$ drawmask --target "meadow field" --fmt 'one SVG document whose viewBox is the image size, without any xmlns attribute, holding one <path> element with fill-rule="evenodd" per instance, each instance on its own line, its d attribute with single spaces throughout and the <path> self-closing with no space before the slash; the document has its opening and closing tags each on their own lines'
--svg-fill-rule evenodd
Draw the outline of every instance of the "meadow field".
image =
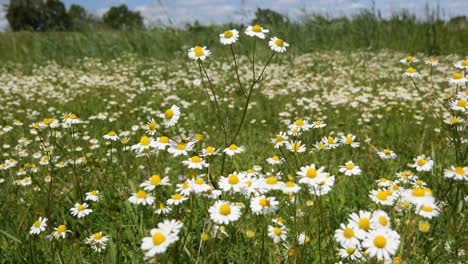
<svg viewBox="0 0 468 264">
<path fill-rule="evenodd" d="M 190 44 L 169 59 L 122 52 L 113 58 L 70 56 L 65 65 L 38 53 L 31 55 L 38 63 L 26 63 L 29 48 L 16 50 L 18 61 L 5 63 L 0 70 L 1 145 L 0 200 L 0 263 L 10 263 L 381 263 L 466 263 L 468 153 L 467 136 L 468 90 L 466 50 L 443 50 L 442 55 L 432 57 L 422 53 L 383 48 L 376 50 L 317 49 L 304 52 L 290 52 L 298 43 L 273 37 L 282 35 L 272 29 L 263 40 L 264 28 L 255 26 L 237 31 L 223 29 L 207 43 Z M 6 61 L 11 54 L 0 48 Z M 186 39 L 187 44 L 200 40 Z"/>
</svg>

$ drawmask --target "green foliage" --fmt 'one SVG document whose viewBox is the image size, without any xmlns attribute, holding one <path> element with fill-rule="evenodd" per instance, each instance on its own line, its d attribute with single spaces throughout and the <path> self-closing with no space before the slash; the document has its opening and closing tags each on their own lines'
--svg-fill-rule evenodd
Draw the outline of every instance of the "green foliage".
<svg viewBox="0 0 468 264">
<path fill-rule="evenodd" d="M 69 26 L 69 19 L 64 4 L 59 0 L 48 0 L 44 1 L 36 0 L 11 0 L 9 5 L 8 5 L 6 17 L 13 31 L 31 30 L 32 31 L 61 31 L 67 29 Z"/>
<path fill-rule="evenodd" d="M 130 11 L 126 5 L 122 3 L 122 5 L 115 7 L 110 8 L 103 16 L 103 22 L 111 28 L 117 30 L 141 29 L 144 27 L 142 15 L 137 11 Z"/>
</svg>

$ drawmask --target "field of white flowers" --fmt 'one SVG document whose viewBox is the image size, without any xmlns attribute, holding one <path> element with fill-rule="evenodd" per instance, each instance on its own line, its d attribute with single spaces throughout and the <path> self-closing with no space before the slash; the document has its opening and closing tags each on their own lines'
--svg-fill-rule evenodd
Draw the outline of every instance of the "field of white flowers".
<svg viewBox="0 0 468 264">
<path fill-rule="evenodd" d="M 432 57 L 421 54 L 405 54 L 393 51 L 371 52 L 319 52 L 296 56 L 288 53 L 289 44 L 256 24 L 241 32 L 230 30 L 220 34 L 220 44 L 226 52 L 217 55 L 202 45 L 188 49 L 188 56 L 168 62 L 128 55 L 112 61 L 84 58 L 66 67 L 50 61 L 40 65 L 7 65 L 0 69 L 1 148 L 3 160 L 0 166 L 0 263 L 141 263 L 148 262 L 173 263 L 464 263 L 467 244 L 466 212 L 468 169 L 468 143 L 466 130 L 468 107 L 468 60 L 457 55 Z M 236 55 L 241 49 L 250 51 L 250 57 Z"/>
</svg>

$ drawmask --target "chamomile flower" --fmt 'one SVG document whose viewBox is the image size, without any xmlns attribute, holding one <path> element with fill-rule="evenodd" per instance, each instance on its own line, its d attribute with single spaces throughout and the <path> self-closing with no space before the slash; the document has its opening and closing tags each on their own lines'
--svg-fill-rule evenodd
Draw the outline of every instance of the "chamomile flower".
<svg viewBox="0 0 468 264">
<path fill-rule="evenodd" d="M 202 150 L 202 156 L 207 156 L 218 155 L 218 149 L 215 148 L 211 146 L 208 146 Z"/>
<path fill-rule="evenodd" d="M 340 227 L 340 228 L 335 231 L 335 236 L 334 234 L 335 240 L 339 243 L 344 247 L 356 247 L 360 245 L 359 237 L 360 238 L 361 238 L 365 236 L 364 231 L 363 231 L 355 226 L 350 224 L 346 225 L 342 223 L 341 222 Z M 355 234 L 358 233 L 358 235 Z"/>
<path fill-rule="evenodd" d="M 249 25 L 245 31 L 245 34 L 252 37 L 257 37 L 261 39 L 265 39 L 266 35 L 269 31 L 268 29 L 265 29 L 261 26 L 257 24 L 256 25 L 250 26 Z"/>
<path fill-rule="evenodd" d="M 307 131 L 310 129 L 310 125 L 309 125 L 307 120 L 300 119 L 296 119 L 294 123 L 290 124 L 288 127 L 290 131 L 297 131 L 292 133 L 296 133 L 302 131 Z"/>
<path fill-rule="evenodd" d="M 92 201 L 96 202 L 100 200 L 101 196 L 99 191 L 97 190 L 93 190 L 91 191 L 86 193 L 86 195 L 85 200 Z"/>
<path fill-rule="evenodd" d="M 167 109 L 164 113 L 159 116 L 162 118 L 163 118 L 165 126 L 167 127 L 171 127 L 176 125 L 180 117 L 181 113 L 180 109 L 178 106 L 174 105 L 172 105 L 171 108 Z"/>
<path fill-rule="evenodd" d="M 468 100 L 465 98 L 456 98 L 458 99 L 451 100 L 449 104 L 451 109 L 455 111 L 459 111 L 464 112 L 468 110 Z"/>
<path fill-rule="evenodd" d="M 135 193 L 133 193 L 131 197 L 129 197 L 128 201 L 133 204 L 142 205 L 150 205 L 154 203 L 155 197 L 143 190 L 140 190 Z"/>
<path fill-rule="evenodd" d="M 241 215 L 241 211 L 240 213 L 241 208 L 237 205 L 233 203 L 226 201 L 221 200 L 216 202 L 215 203 L 215 204 L 210 207 L 208 211 L 209 211 L 211 220 L 217 224 L 221 224 L 226 225 L 239 219 Z"/>
<path fill-rule="evenodd" d="M 432 159 L 429 157 L 424 156 L 426 155 L 421 155 L 414 159 L 414 164 L 410 165 L 418 171 L 431 171 L 434 163 Z"/>
<path fill-rule="evenodd" d="M 245 177 L 243 173 L 238 173 L 234 172 L 226 177 L 221 177 L 219 181 L 219 188 L 225 191 L 241 192 L 248 186 L 245 182 Z"/>
<path fill-rule="evenodd" d="M 403 59 L 399 61 L 404 64 L 409 65 L 413 63 L 419 62 L 419 59 L 415 58 L 417 57 L 412 56 L 408 56 Z"/>
<path fill-rule="evenodd" d="M 154 139 L 145 135 L 141 137 L 139 143 L 131 146 L 131 150 L 133 150 L 138 153 L 149 153 L 155 146 L 155 144 Z"/>
<path fill-rule="evenodd" d="M 28 232 L 32 235 L 37 235 L 44 231 L 46 231 L 45 230 L 47 226 L 47 218 L 39 217 L 39 219 L 34 222 L 30 229 L 30 232 Z"/>
<path fill-rule="evenodd" d="M 383 159 L 396 159 L 397 157 L 398 156 L 394 153 L 395 152 L 389 149 L 385 149 L 382 151 L 377 153 L 380 158 Z"/>
<path fill-rule="evenodd" d="M 359 260 L 363 258 L 362 251 L 361 253 L 361 248 L 358 246 L 352 246 L 348 247 L 344 247 L 339 249 L 339 256 L 343 259 L 350 260 L 353 262 L 357 260 Z"/>
<path fill-rule="evenodd" d="M 408 67 L 403 75 L 405 77 L 415 78 L 419 78 L 420 76 L 420 75 L 416 70 L 416 69 L 412 67 Z"/>
<path fill-rule="evenodd" d="M 438 59 L 434 58 L 435 57 L 432 57 L 428 58 L 426 61 L 425 59 L 425 64 L 429 65 L 433 67 L 437 67 L 439 63 Z"/>
<path fill-rule="evenodd" d="M 279 202 L 275 200 L 277 199 L 274 197 L 266 197 L 262 195 L 263 196 L 259 196 L 251 198 L 250 203 L 250 207 L 253 213 L 258 215 L 261 214 L 265 215 L 268 214 L 274 213 L 278 208 Z"/>
<path fill-rule="evenodd" d="M 454 84 L 457 85 L 462 84 L 466 82 L 468 82 L 468 79 L 464 77 L 463 76 L 461 73 L 454 73 L 449 79 L 448 77 L 448 81 L 450 84 Z"/>
<path fill-rule="evenodd" d="M 195 60 L 200 60 L 202 61 L 206 59 L 207 57 L 211 55 L 211 51 L 210 51 L 205 47 L 196 46 L 194 47 L 189 49 L 188 54 L 189 58 Z"/>
<path fill-rule="evenodd" d="M 180 142 L 178 143 L 172 143 L 168 149 L 167 151 L 175 157 L 182 155 L 187 156 L 189 151 L 192 151 L 195 142 L 190 142 L 186 143 L 184 142 Z"/>
<path fill-rule="evenodd" d="M 454 66 L 459 69 L 461 69 L 468 70 L 468 60 L 461 60 L 463 61 L 459 61 L 455 63 L 454 62 Z"/>
<path fill-rule="evenodd" d="M 290 194 L 296 193 L 300 191 L 301 187 L 292 181 L 288 181 L 287 183 L 286 181 L 282 190 L 283 193 Z"/>
<path fill-rule="evenodd" d="M 167 176 L 162 178 L 161 177 L 160 175 L 154 174 L 156 175 L 152 175 L 148 180 L 139 185 L 146 191 L 150 191 L 154 190 L 157 186 L 160 186 L 169 185 L 169 179 Z"/>
<path fill-rule="evenodd" d="M 301 144 L 301 141 L 291 141 L 286 143 L 286 148 L 292 152 L 294 152 L 301 153 L 306 151 L 306 146 L 303 144 Z"/>
<path fill-rule="evenodd" d="M 316 168 L 315 164 L 309 164 L 311 165 L 304 166 L 299 169 L 301 170 L 297 172 L 298 177 L 300 177 L 299 183 L 303 183 L 308 185 L 311 186 L 318 184 L 318 182 L 322 181 L 323 177 L 327 175 L 328 174 L 324 172 L 324 167 Z"/>
<path fill-rule="evenodd" d="M 96 252 L 100 252 L 105 249 L 108 241 L 108 236 L 104 236 L 102 232 L 97 232 L 86 238 L 85 243 L 90 245 L 92 249 Z"/>
<path fill-rule="evenodd" d="M 377 210 L 372 213 L 371 224 L 371 228 L 373 229 L 386 228 L 390 228 L 391 226 L 391 222 L 390 218 L 386 212 L 381 210 Z"/>
<path fill-rule="evenodd" d="M 187 200 L 188 200 L 188 198 L 178 193 L 176 193 L 172 195 L 171 198 L 167 200 L 167 204 L 170 205 L 178 205 L 182 203 Z"/>
<path fill-rule="evenodd" d="M 275 138 L 271 139 L 271 141 L 274 145 L 274 148 L 277 149 L 284 145 L 288 144 L 287 143 L 288 138 L 289 138 L 287 134 L 283 132 L 279 132 L 281 133 L 277 134 Z"/>
<path fill-rule="evenodd" d="M 286 241 L 288 231 L 286 227 L 281 225 L 277 226 L 268 225 L 268 236 L 274 240 L 272 241 L 276 244 L 277 244 L 283 241 Z"/>
<path fill-rule="evenodd" d="M 361 169 L 351 161 L 348 161 L 344 166 L 340 166 L 340 167 L 339 171 L 343 173 L 347 176 L 360 175 L 361 173 Z"/>
<path fill-rule="evenodd" d="M 321 141 L 325 146 L 326 149 L 334 149 L 338 147 L 340 143 L 338 139 L 339 138 L 331 137 L 333 136 L 329 136 L 327 137 L 323 137 Z"/>
<path fill-rule="evenodd" d="M 451 116 L 447 117 L 444 121 L 444 123 L 445 123 L 449 125 L 457 125 L 462 124 L 466 121 L 461 117 L 457 116 Z"/>
<path fill-rule="evenodd" d="M 283 163 L 283 159 L 276 155 L 275 155 L 271 157 L 266 160 L 269 164 L 274 165 L 282 164 Z"/>
<path fill-rule="evenodd" d="M 193 156 L 187 160 L 182 161 L 182 163 L 188 167 L 190 169 L 201 169 L 205 168 L 209 166 L 201 157 L 197 156 Z"/>
<path fill-rule="evenodd" d="M 190 180 L 191 188 L 196 194 L 198 194 L 206 192 L 210 190 L 211 189 L 211 185 L 210 187 L 203 178 L 200 177 L 195 179 Z"/>
<path fill-rule="evenodd" d="M 58 227 L 54 228 L 54 231 L 47 237 L 51 240 L 52 239 L 60 240 L 58 239 L 65 239 L 67 233 L 71 233 L 71 231 L 67 229 L 66 225 L 59 225 Z"/>
<path fill-rule="evenodd" d="M 148 135 L 152 136 L 156 133 L 158 125 L 154 119 L 152 117 L 146 124 L 145 128 Z"/>
<path fill-rule="evenodd" d="M 394 196 L 392 196 L 392 191 L 388 189 L 379 189 L 377 190 L 371 190 L 369 196 L 375 203 L 383 205 L 389 205 L 387 206 L 393 205 L 394 201 Z"/>
<path fill-rule="evenodd" d="M 415 187 L 411 189 L 407 189 L 402 192 L 402 196 L 403 200 L 406 200 L 413 204 L 418 206 L 420 205 L 434 203 L 434 197 L 432 196 L 432 192 L 430 189 L 426 188 L 419 187 Z"/>
<path fill-rule="evenodd" d="M 286 51 L 287 47 L 289 47 L 289 44 L 285 42 L 281 39 L 276 37 L 272 37 L 268 43 L 268 44 L 273 51 L 275 52 L 282 53 Z"/>
<path fill-rule="evenodd" d="M 165 150 L 168 145 L 169 147 L 170 143 L 170 139 L 166 136 L 160 136 L 162 137 L 157 137 L 156 141 L 154 143 L 155 148 L 159 150 Z"/>
<path fill-rule="evenodd" d="M 358 148 L 360 145 L 360 143 L 356 141 L 356 136 L 351 134 L 349 134 L 345 136 L 342 136 L 340 140 L 341 144 L 346 145 L 348 145 L 352 147 L 353 148 Z"/>
<path fill-rule="evenodd" d="M 230 45 L 236 42 L 238 42 L 237 41 L 239 37 L 239 33 L 236 29 L 232 29 L 227 31 L 219 35 L 220 39 L 220 42 L 224 45 Z"/>
<path fill-rule="evenodd" d="M 167 227 L 163 229 L 157 228 L 151 229 L 150 233 L 150 237 L 143 237 L 142 242 L 141 248 L 145 253 L 145 258 L 151 258 L 158 254 L 164 253 L 171 244 L 177 241 L 177 235 L 170 232 L 170 231 Z"/>
<path fill-rule="evenodd" d="M 423 217 L 431 219 L 438 216 L 440 212 L 440 210 L 435 203 L 429 202 L 425 203 L 423 203 L 419 205 L 416 209 L 416 213 L 422 216 Z"/>
<path fill-rule="evenodd" d="M 461 181 L 468 181 L 468 167 L 463 167 L 459 166 L 455 167 L 456 166 L 451 166 L 451 168 L 445 170 L 444 175 L 447 178 L 456 180 Z"/>
<path fill-rule="evenodd" d="M 119 136 L 115 133 L 117 132 L 111 131 L 109 132 L 105 135 L 102 137 L 107 140 L 115 141 L 119 140 Z"/>
<path fill-rule="evenodd" d="M 81 203 L 83 204 L 77 203 L 75 203 L 74 207 L 71 208 L 70 211 L 73 216 L 78 216 L 76 217 L 80 218 L 84 217 L 90 214 L 93 210 L 88 208 L 88 204 L 86 203 Z"/>
<path fill-rule="evenodd" d="M 155 215 L 156 214 L 160 215 L 167 214 L 173 210 L 171 208 L 166 206 L 164 203 L 160 202 L 155 211 Z"/>
<path fill-rule="evenodd" d="M 224 149 L 224 152 L 229 156 L 233 156 L 237 154 L 241 153 L 245 151 L 245 147 L 241 146 L 237 146 L 236 144 L 231 144 L 230 146 Z"/>
<path fill-rule="evenodd" d="M 359 229 L 365 232 L 368 232 L 371 228 L 371 213 L 369 212 L 360 210 L 359 213 L 352 213 L 350 216 L 350 224 L 356 225 Z M 364 237 L 358 237 L 361 239 Z"/>
<path fill-rule="evenodd" d="M 371 257 L 375 257 L 379 260 L 391 260 L 391 258 L 396 252 L 400 243 L 400 237 L 398 233 L 390 229 L 378 229 L 376 230 L 372 230 L 368 233 L 367 237 L 363 240 L 362 245 L 366 250 L 367 254 Z"/>
</svg>

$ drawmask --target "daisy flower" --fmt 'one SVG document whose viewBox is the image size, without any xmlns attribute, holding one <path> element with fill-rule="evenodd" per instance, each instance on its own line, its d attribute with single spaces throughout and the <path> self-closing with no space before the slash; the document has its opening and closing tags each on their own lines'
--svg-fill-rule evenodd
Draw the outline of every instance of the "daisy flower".
<svg viewBox="0 0 468 264">
<path fill-rule="evenodd" d="M 149 194 L 145 191 L 144 190 L 140 190 L 135 193 L 133 193 L 131 197 L 129 197 L 128 201 L 133 204 L 149 205 L 153 204 L 155 199 L 154 196 L 153 196 Z"/>
<path fill-rule="evenodd" d="M 60 240 L 58 239 L 65 239 L 67 233 L 71 233 L 71 231 L 67 229 L 66 225 L 59 225 L 58 227 L 54 228 L 54 231 L 47 237 L 51 240 L 52 239 Z"/>
<path fill-rule="evenodd" d="M 156 149 L 161 150 L 165 150 L 168 145 L 169 147 L 170 143 L 170 139 L 166 136 L 160 136 L 162 137 L 157 137 L 156 141 L 154 143 Z"/>
<path fill-rule="evenodd" d="M 415 187 L 411 189 L 407 189 L 402 192 L 402 196 L 403 200 L 406 200 L 413 204 L 418 206 L 420 205 L 434 203 L 434 197 L 432 196 L 432 192 L 430 189 L 426 188 L 419 187 Z"/>
<path fill-rule="evenodd" d="M 197 194 L 203 193 L 208 191 L 211 190 L 211 186 L 209 186 L 203 178 L 198 178 L 190 180 L 191 188 Z"/>
<path fill-rule="evenodd" d="M 283 193 L 289 194 L 298 193 L 301 188 L 300 186 L 291 181 L 289 181 L 285 183 L 283 189 L 282 188 Z"/>
<path fill-rule="evenodd" d="M 360 146 L 360 143 L 356 141 L 356 136 L 351 134 L 346 135 L 348 136 L 342 136 L 340 140 L 343 145 L 348 145 L 352 147 L 352 148 L 356 148 Z"/>
<path fill-rule="evenodd" d="M 433 67 L 434 67 L 438 66 L 439 62 L 438 59 L 437 59 L 433 57 L 430 58 L 426 60 L 425 59 L 425 64 L 429 65 Z"/>
<path fill-rule="evenodd" d="M 294 130 L 298 132 L 301 131 L 308 131 L 310 128 L 310 126 L 307 121 L 308 120 L 298 119 L 293 123 L 288 126 L 288 127 L 291 131 Z"/>
<path fill-rule="evenodd" d="M 415 71 L 417 70 L 412 67 L 408 67 L 403 75 L 405 77 L 415 78 L 419 78 L 420 77 L 419 73 L 418 73 Z"/>
<path fill-rule="evenodd" d="M 337 138 L 330 136 L 328 137 L 323 137 L 321 141 L 325 146 L 326 149 L 334 149 L 338 147 L 339 146 L 339 142 L 338 138 Z"/>
<path fill-rule="evenodd" d="M 245 149 L 246 148 L 242 146 L 238 146 L 234 144 L 231 144 L 230 146 L 224 149 L 224 151 L 227 155 L 232 156 L 233 156 L 240 153 L 244 152 Z"/>
<path fill-rule="evenodd" d="M 292 152 L 294 152 L 301 153 L 306 151 L 306 146 L 303 144 L 301 144 L 301 141 L 291 141 L 286 143 L 286 148 Z"/>
<path fill-rule="evenodd" d="M 211 55 L 211 51 L 210 51 L 205 47 L 196 46 L 194 47 L 189 49 L 188 54 L 189 58 L 195 60 L 199 60 L 203 61 L 204 60 L 210 55 Z"/>
<path fill-rule="evenodd" d="M 86 200 L 92 201 L 96 202 L 100 200 L 101 196 L 99 191 L 97 190 L 93 190 L 91 191 L 86 193 L 85 201 Z"/>
<path fill-rule="evenodd" d="M 289 137 L 288 137 L 286 133 L 282 132 L 280 132 L 276 137 L 271 140 L 271 142 L 274 144 L 274 148 L 277 149 L 282 146 L 286 144 Z"/>
<path fill-rule="evenodd" d="M 235 172 L 226 177 L 221 177 L 219 181 L 219 188 L 223 190 L 224 191 L 228 191 L 232 190 L 234 192 L 242 192 L 244 188 L 248 187 L 245 183 L 246 178 L 245 180 L 244 174 Z"/>
<path fill-rule="evenodd" d="M 400 243 L 400 237 L 398 233 L 392 230 L 388 229 L 376 229 L 378 230 L 373 230 L 368 233 L 367 237 L 363 240 L 362 245 L 366 250 L 366 251 L 370 257 L 375 257 L 379 260 L 391 260 L 391 258 L 396 252 Z"/>
<path fill-rule="evenodd" d="M 463 76 L 461 73 L 454 73 L 451 78 L 448 78 L 448 82 L 451 84 L 459 85 L 460 84 L 464 84 L 462 83 L 468 82 L 468 79 L 464 77 Z"/>
<path fill-rule="evenodd" d="M 151 149 L 155 147 L 155 143 L 153 138 L 148 137 L 148 136 L 145 135 L 141 137 L 139 143 L 131 146 L 131 150 L 133 150 L 137 152 L 138 153 L 147 153 L 151 151 Z"/>
<path fill-rule="evenodd" d="M 236 29 L 232 29 L 227 31 L 219 35 L 220 39 L 220 42 L 224 45 L 230 45 L 236 42 L 238 42 L 237 41 L 239 37 L 239 33 Z"/>
<path fill-rule="evenodd" d="M 356 225 L 359 229 L 365 232 L 368 232 L 371 228 L 371 213 L 366 211 L 360 210 L 358 214 L 356 213 L 352 213 L 350 216 L 350 224 Z M 363 237 L 360 237 L 358 238 L 363 239 Z"/>
<path fill-rule="evenodd" d="M 241 209 L 238 205 L 225 201 L 222 200 L 215 202 L 215 204 L 210 207 L 208 211 L 209 211 L 211 220 L 217 224 L 222 224 L 226 225 L 239 219 L 241 215 L 240 209 Z"/>
<path fill-rule="evenodd" d="M 444 121 L 446 124 L 451 125 L 455 125 L 464 123 L 465 121 L 464 119 L 458 116 L 451 116 L 447 117 Z"/>
<path fill-rule="evenodd" d="M 466 99 L 462 98 L 457 98 L 459 99 L 452 100 L 449 105 L 452 110 L 457 111 L 466 112 L 464 111 L 468 110 L 468 102 Z"/>
<path fill-rule="evenodd" d="M 420 60 L 413 56 L 408 56 L 403 59 L 399 61 L 404 64 L 409 65 L 412 63 L 420 62 L 418 61 Z"/>
<path fill-rule="evenodd" d="M 269 31 L 268 29 L 265 29 L 261 26 L 257 24 L 256 25 L 250 26 L 249 25 L 245 31 L 245 34 L 252 37 L 257 37 L 261 39 L 265 39 L 266 35 Z"/>
<path fill-rule="evenodd" d="M 372 213 L 371 223 L 371 227 L 372 229 L 389 228 L 391 227 L 391 223 L 390 218 L 386 212 L 381 210 L 377 210 Z"/>
<path fill-rule="evenodd" d="M 215 148 L 211 146 L 208 146 L 202 150 L 202 156 L 207 156 L 218 155 L 218 150 Z"/>
<path fill-rule="evenodd" d="M 103 236 L 103 233 L 101 232 L 97 232 L 86 238 L 85 243 L 91 245 L 91 248 L 96 252 L 100 252 L 106 248 L 106 245 L 108 241 L 108 236 Z"/>
<path fill-rule="evenodd" d="M 285 226 L 279 225 L 281 226 L 275 226 L 269 225 L 268 228 L 268 236 L 274 240 L 272 241 L 276 244 L 280 243 L 282 241 L 286 241 L 288 231 Z"/>
<path fill-rule="evenodd" d="M 282 164 L 283 163 L 283 159 L 276 155 L 275 155 L 271 157 L 266 160 L 269 164 L 274 165 Z"/>
<path fill-rule="evenodd" d="M 340 227 L 340 228 L 335 231 L 335 236 L 334 234 L 335 239 L 338 243 L 344 247 L 355 247 L 360 245 L 360 241 L 359 241 L 358 237 L 363 237 L 365 232 L 360 229 L 356 228 L 356 226 L 350 224 L 346 225 L 342 223 L 341 222 Z M 360 233 L 357 237 L 355 233 Z"/>
<path fill-rule="evenodd" d="M 359 175 L 361 174 L 361 169 L 351 161 L 348 161 L 344 166 L 340 166 L 340 167 L 339 171 L 345 174 L 346 176 Z"/>
<path fill-rule="evenodd" d="M 105 135 L 102 137 L 107 140 L 115 141 L 119 140 L 119 136 L 115 133 L 117 132 L 111 131 L 109 132 Z"/>
<path fill-rule="evenodd" d="M 341 248 L 339 250 L 339 256 L 344 259 L 350 260 L 353 262 L 362 258 L 363 256 L 360 247 L 356 247 L 352 246 L 351 247 Z"/>
<path fill-rule="evenodd" d="M 152 175 L 148 180 L 139 185 L 146 191 L 150 191 L 154 190 L 157 186 L 169 185 L 169 179 L 167 176 L 162 178 L 162 180 L 160 175 Z"/>
<path fill-rule="evenodd" d="M 175 105 L 172 105 L 170 109 L 167 109 L 164 113 L 159 116 L 162 118 L 163 118 L 165 126 L 168 127 L 175 126 L 180 118 L 181 112 L 179 107 Z"/>
<path fill-rule="evenodd" d="M 459 61 L 455 63 L 454 62 L 454 66 L 459 69 L 463 69 L 468 70 L 468 60 L 461 60 L 463 61 Z"/>
<path fill-rule="evenodd" d="M 188 156 L 188 151 L 192 151 L 195 142 L 190 142 L 186 143 L 182 142 L 180 142 L 176 144 L 174 143 L 169 146 L 168 151 L 171 154 L 175 157 L 182 155 L 186 156 L 187 154 Z"/>
<path fill-rule="evenodd" d="M 146 124 L 145 129 L 146 129 L 146 133 L 151 136 L 155 134 L 158 126 L 156 122 L 152 117 Z"/>
<path fill-rule="evenodd" d="M 39 217 L 39 219 L 34 222 L 30 229 L 30 232 L 28 232 L 32 235 L 37 235 L 44 231 L 46 229 L 47 225 L 47 218 Z"/>
<path fill-rule="evenodd" d="M 160 202 L 159 205 L 155 211 L 155 213 L 160 215 L 164 214 L 168 214 L 168 213 L 173 210 L 171 208 L 166 206 L 164 203 Z"/>
<path fill-rule="evenodd" d="M 387 189 L 379 189 L 377 190 L 371 190 L 369 196 L 372 200 L 373 201 L 378 204 L 391 206 L 394 202 L 394 197 L 390 194 L 392 194 L 392 191 Z"/>
<path fill-rule="evenodd" d="M 334 184 L 335 180 L 335 176 L 331 176 L 327 173 L 326 173 L 321 177 L 319 178 L 315 184 L 311 185 L 309 185 L 310 193 L 315 195 L 318 196 L 324 195 L 331 191 L 331 188 Z"/>
<path fill-rule="evenodd" d="M 397 156 L 392 150 L 388 149 L 384 149 L 383 151 L 377 153 L 380 158 L 383 159 L 396 159 L 397 157 Z"/>
<path fill-rule="evenodd" d="M 274 213 L 278 208 L 279 202 L 275 200 L 277 199 L 274 197 L 266 197 L 262 195 L 263 196 L 259 196 L 251 198 L 250 203 L 250 207 L 253 213 L 258 215 L 261 214 L 265 215 L 267 214 Z"/>
<path fill-rule="evenodd" d="M 81 204 L 79 203 L 75 203 L 74 207 L 71 208 L 70 211 L 73 216 L 78 216 L 76 217 L 80 218 L 84 217 L 88 215 L 93 211 L 92 209 L 88 209 L 88 204 L 86 203 Z"/>
<path fill-rule="evenodd" d="M 289 44 L 285 42 L 281 39 L 276 37 L 272 37 L 268 43 L 268 44 L 273 51 L 275 52 L 282 53 L 286 51 L 287 47 L 289 47 Z"/>
<path fill-rule="evenodd" d="M 188 167 L 190 169 L 201 169 L 205 168 L 209 166 L 201 157 L 197 156 L 193 156 L 187 160 L 182 161 L 182 163 Z"/>
<path fill-rule="evenodd" d="M 324 172 L 324 167 L 320 167 L 318 170 L 315 165 L 316 164 L 309 164 L 311 165 L 304 166 L 299 169 L 301 170 L 297 172 L 297 176 L 300 177 L 299 183 L 303 183 L 308 185 L 311 186 L 317 184 L 321 179 L 328 174 Z"/>
<path fill-rule="evenodd" d="M 410 166 L 414 168 L 418 171 L 431 171 L 434 163 L 431 159 L 430 157 L 426 157 L 425 155 L 421 155 L 414 159 L 414 164 Z"/>
<path fill-rule="evenodd" d="M 189 196 L 192 191 L 193 191 L 192 186 L 189 179 L 188 179 L 181 183 L 177 184 L 176 187 L 176 192 L 177 192 L 183 196 Z"/>
<path fill-rule="evenodd" d="M 167 204 L 170 205 L 178 205 L 182 203 L 188 199 L 187 197 L 180 195 L 182 194 L 176 193 L 175 194 L 171 196 L 171 198 L 167 200 Z"/>
<path fill-rule="evenodd" d="M 416 209 L 416 213 L 422 216 L 423 217 L 431 219 L 438 216 L 440 212 L 440 210 L 436 205 L 435 203 L 426 203 L 419 205 Z"/>
<path fill-rule="evenodd" d="M 141 248 L 145 253 L 145 258 L 151 258 L 158 254 L 164 253 L 171 244 L 177 241 L 177 235 L 173 233 L 172 234 L 167 227 L 163 229 L 157 228 L 151 229 L 150 233 L 150 237 L 143 237 L 142 242 Z"/>
<path fill-rule="evenodd" d="M 451 166 L 451 168 L 445 170 L 444 175 L 446 178 L 453 179 L 461 181 L 468 181 L 468 167 L 464 167 L 458 166 L 459 167 Z"/>
</svg>

